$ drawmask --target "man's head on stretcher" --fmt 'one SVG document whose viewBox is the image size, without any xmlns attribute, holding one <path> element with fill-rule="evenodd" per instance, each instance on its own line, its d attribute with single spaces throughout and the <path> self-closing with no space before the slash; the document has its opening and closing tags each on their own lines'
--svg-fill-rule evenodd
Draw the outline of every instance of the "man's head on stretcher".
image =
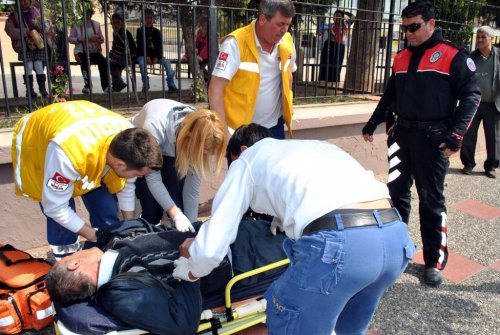
<svg viewBox="0 0 500 335">
<path fill-rule="evenodd" d="M 96 292 L 98 280 L 99 265 L 103 255 L 103 251 L 95 247 L 93 248 L 79 251 L 71 255 L 65 257 L 56 263 L 46 277 L 47 288 L 51 296 L 54 300 L 64 304 L 86 299 L 93 295 Z"/>
</svg>

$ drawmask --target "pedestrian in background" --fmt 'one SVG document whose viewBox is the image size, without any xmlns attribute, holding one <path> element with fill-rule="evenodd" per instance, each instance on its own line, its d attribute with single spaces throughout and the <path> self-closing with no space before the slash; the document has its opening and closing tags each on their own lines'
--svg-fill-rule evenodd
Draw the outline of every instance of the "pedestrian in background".
<svg viewBox="0 0 500 335">
<path fill-rule="evenodd" d="M 349 28 L 352 24 L 354 15 L 348 11 L 336 10 L 334 13 L 333 21 L 330 27 L 327 39 L 326 40 L 323 45 L 320 58 L 320 65 L 319 80 L 329 82 L 340 82 L 340 76 L 345 54 L 346 45 L 349 34 Z M 348 19 L 345 18 L 347 15 Z"/>
<path fill-rule="evenodd" d="M 461 161 L 464 166 L 462 173 L 468 175 L 472 174 L 472 171 L 476 164 L 474 156 L 476 147 L 479 126 L 482 120 L 485 137 L 487 157 L 484 163 L 484 167 L 485 175 L 490 178 L 496 178 L 496 174 L 495 170 L 499 167 L 500 153 L 500 49 L 492 45 L 492 39 L 494 35 L 494 30 L 488 26 L 482 26 L 477 30 L 476 41 L 476 49 L 471 55 L 476 65 L 476 76 L 479 87 L 481 91 L 481 102 L 477 111 L 467 132 L 464 136 L 460 157 Z"/>
</svg>

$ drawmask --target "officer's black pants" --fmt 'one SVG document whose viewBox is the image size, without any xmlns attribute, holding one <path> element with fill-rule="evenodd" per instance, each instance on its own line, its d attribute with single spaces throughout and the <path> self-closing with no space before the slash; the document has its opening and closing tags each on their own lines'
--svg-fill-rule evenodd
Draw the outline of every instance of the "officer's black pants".
<svg viewBox="0 0 500 335">
<path fill-rule="evenodd" d="M 404 220 L 408 224 L 411 206 L 411 189 L 414 179 L 419 198 L 419 205 L 420 227 L 423 246 L 423 254 L 426 267 L 435 267 L 442 270 L 446 264 L 448 254 L 447 247 L 447 212 L 443 193 L 446 171 L 449 165 L 449 160 L 442 155 L 442 151 L 435 145 L 431 144 L 427 138 L 427 129 L 408 129 L 398 126 L 395 132 L 388 139 L 389 173 L 388 186 L 392 201 Z"/>
</svg>

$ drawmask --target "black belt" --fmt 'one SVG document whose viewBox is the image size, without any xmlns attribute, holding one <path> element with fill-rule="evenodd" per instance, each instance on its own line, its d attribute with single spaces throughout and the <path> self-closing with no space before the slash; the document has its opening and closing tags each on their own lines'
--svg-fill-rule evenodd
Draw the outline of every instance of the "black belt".
<svg viewBox="0 0 500 335">
<path fill-rule="evenodd" d="M 440 121 L 418 121 L 403 119 L 399 117 L 398 116 L 396 123 L 400 126 L 407 129 L 426 129 L 431 125 Z"/>
<path fill-rule="evenodd" d="M 390 223 L 400 219 L 400 216 L 395 208 L 390 208 L 386 209 L 343 209 L 335 210 L 321 217 L 316 219 L 307 225 L 304 229 L 302 235 L 306 235 L 320 231 L 333 230 L 339 230 L 336 216 L 339 215 L 342 221 L 342 226 L 345 228 L 349 228 L 369 226 L 374 226 L 379 225 L 375 216 L 377 212 L 382 224 Z"/>
</svg>

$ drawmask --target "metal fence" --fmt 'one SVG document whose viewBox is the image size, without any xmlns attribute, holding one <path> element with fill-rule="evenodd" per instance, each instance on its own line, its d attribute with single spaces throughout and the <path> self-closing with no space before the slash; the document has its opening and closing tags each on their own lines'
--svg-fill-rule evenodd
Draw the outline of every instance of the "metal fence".
<svg viewBox="0 0 500 335">
<path fill-rule="evenodd" d="M 294 74 L 294 97 L 295 101 L 335 96 L 360 95 L 380 95 L 387 80 L 395 53 L 406 45 L 400 27 L 400 13 L 409 1 L 399 0 L 378 0 L 369 3 L 368 8 L 356 8 L 353 1 L 339 1 L 345 6 L 333 7 L 322 7 L 319 14 L 298 13 L 294 19 L 290 31 L 295 43 L 297 59 L 297 70 Z M 96 102 L 110 108 L 136 108 L 152 98 L 166 97 L 188 103 L 196 103 L 198 95 L 192 92 L 199 92 L 199 81 L 194 81 L 192 71 L 195 67 L 188 55 L 196 41 L 197 24 L 204 19 L 208 20 L 210 49 L 207 73 L 216 61 L 219 38 L 248 23 L 256 17 L 256 10 L 237 8 L 215 7 L 190 4 L 153 3 L 144 1 L 104 1 L 105 7 L 96 9 L 105 17 L 102 28 L 105 39 L 103 53 L 107 60 L 109 78 L 109 55 L 112 37 L 110 18 L 112 13 L 119 12 L 125 17 L 125 27 L 136 38 L 137 28 L 141 26 L 146 8 L 154 9 L 155 17 L 154 26 L 162 31 L 163 55 L 170 61 L 176 74 L 176 81 L 179 91 L 172 93 L 166 91 L 165 72 L 160 66 L 148 66 L 148 74 L 158 84 L 142 93 L 138 68 L 133 59 L 127 59 L 123 76 L 128 84 L 125 91 L 118 93 L 99 91 L 97 68 L 91 66 L 93 88 L 89 94 L 82 94 L 81 72 L 69 50 L 68 35 L 71 27 L 67 26 L 69 10 L 62 1 L 61 13 L 57 13 L 57 20 L 62 20 L 62 27 L 54 37 L 54 50 L 45 47 L 51 70 L 56 64 L 63 65 L 68 76 L 68 99 L 84 99 Z M 1 77 L 0 98 L 5 116 L 11 116 L 17 111 L 31 111 L 51 102 L 51 99 L 32 98 L 17 86 L 28 79 L 22 74 L 27 70 L 25 64 L 17 59 L 7 59 L 4 52 L 7 40 L 0 44 L 0 65 Z M 460 35 L 462 44 L 469 49 L 474 49 L 475 35 L 471 28 L 486 24 L 496 28 L 500 18 L 500 6 L 483 4 L 473 1 L 465 1 L 470 8 L 481 5 L 481 15 L 469 22 L 459 22 L 453 8 L 442 12 L 451 14 L 439 18 L 437 25 L 444 24 L 444 36 L 453 39 L 455 33 Z M 343 17 L 348 23 L 348 33 L 345 42 L 345 56 L 335 50 L 326 41 L 330 27 L 335 21 L 332 14 L 338 9 L 353 14 L 353 18 Z M 40 0 L 39 6 L 42 14 L 42 21 L 47 20 L 55 14 L 46 14 L 50 1 Z M 53 88 L 56 78 L 51 71 L 46 69 L 49 92 Z M 25 59 L 27 50 L 23 39 L 23 54 Z"/>
</svg>

